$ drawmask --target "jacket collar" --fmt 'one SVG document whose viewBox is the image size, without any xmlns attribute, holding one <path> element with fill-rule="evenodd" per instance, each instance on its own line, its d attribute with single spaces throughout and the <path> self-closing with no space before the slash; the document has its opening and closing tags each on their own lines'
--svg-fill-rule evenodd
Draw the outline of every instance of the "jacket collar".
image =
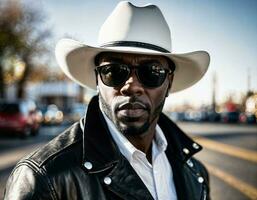
<svg viewBox="0 0 257 200">
<path fill-rule="evenodd" d="M 112 138 L 106 123 L 102 114 L 99 108 L 98 100 L 98 96 L 93 97 L 88 106 L 86 117 L 83 121 L 84 125 L 83 138 L 83 163 L 88 162 L 92 163 L 92 168 L 89 172 L 94 173 L 101 171 L 110 167 L 117 163 L 120 157 L 120 154 L 116 145 Z"/>
<path fill-rule="evenodd" d="M 121 153 L 119 151 L 117 146 L 112 138 L 105 120 L 99 108 L 98 99 L 98 95 L 92 98 L 89 104 L 86 117 L 83 121 L 84 125 L 83 138 L 83 163 L 88 162 L 92 163 L 92 169 L 90 169 L 90 173 L 96 173 L 110 168 L 118 162 L 121 157 Z M 168 152 L 172 154 L 177 159 L 183 162 L 183 163 L 193 156 L 193 155 L 198 152 L 203 148 L 198 144 L 196 143 L 186 135 L 167 117 L 163 114 L 161 114 L 158 123 L 164 133 L 168 143 Z"/>
<path fill-rule="evenodd" d="M 168 148 L 173 155 L 178 159 L 183 162 L 185 162 L 202 149 L 202 146 L 195 142 L 189 137 L 174 123 L 165 115 L 161 113 L 158 123 L 159 125 L 163 131 L 168 143 Z"/>
</svg>

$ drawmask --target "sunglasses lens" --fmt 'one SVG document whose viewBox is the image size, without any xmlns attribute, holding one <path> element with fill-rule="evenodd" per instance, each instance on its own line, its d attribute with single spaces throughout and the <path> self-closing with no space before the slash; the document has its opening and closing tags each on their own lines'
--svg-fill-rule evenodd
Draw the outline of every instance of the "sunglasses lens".
<svg viewBox="0 0 257 200">
<path fill-rule="evenodd" d="M 108 86 L 115 87 L 122 85 L 127 79 L 130 73 L 130 71 L 129 67 L 125 65 L 115 64 L 111 64 L 103 66 L 100 69 L 100 76 L 103 83 Z"/>
<path fill-rule="evenodd" d="M 158 87 L 162 85 L 166 77 L 167 71 L 160 66 L 156 65 L 145 65 L 147 66 L 142 66 L 138 68 L 138 70 L 137 74 L 139 79 L 140 79 L 141 83 L 147 87 L 151 88 Z"/>
<path fill-rule="evenodd" d="M 99 73 L 102 81 L 105 85 L 112 87 L 118 87 L 124 84 L 130 75 L 131 71 L 130 67 L 124 64 L 107 64 L 109 65 L 100 66 L 98 70 Z M 139 80 L 145 87 L 152 88 L 158 87 L 162 85 L 165 79 L 168 72 L 161 66 L 149 64 L 149 65 L 140 66 L 136 68 L 136 73 Z"/>
</svg>

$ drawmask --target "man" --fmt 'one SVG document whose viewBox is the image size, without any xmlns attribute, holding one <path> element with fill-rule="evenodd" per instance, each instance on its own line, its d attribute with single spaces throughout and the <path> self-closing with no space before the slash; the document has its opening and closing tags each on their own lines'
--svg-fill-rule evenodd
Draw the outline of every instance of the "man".
<svg viewBox="0 0 257 200">
<path fill-rule="evenodd" d="M 63 39 L 57 44 L 56 51 L 57 61 L 67 76 L 84 87 L 97 89 L 98 95 L 91 99 L 86 116 L 45 146 L 20 161 L 13 171 L 7 183 L 5 199 L 64 199 L 109 200 L 124 199 L 131 200 L 136 199 L 143 200 L 147 199 L 172 200 L 180 199 L 193 200 L 209 199 L 208 175 L 203 165 L 191 157 L 202 148 L 189 138 L 172 122 L 161 112 L 166 98 L 172 92 L 180 91 L 196 83 L 205 73 L 209 64 L 209 54 L 203 51 L 175 55 L 171 53 L 170 30 L 159 8 L 154 5 L 149 5 L 142 7 L 137 7 L 128 2 L 120 2 L 102 26 L 99 35 L 100 47 L 93 47 L 85 45 L 73 40 Z"/>
</svg>

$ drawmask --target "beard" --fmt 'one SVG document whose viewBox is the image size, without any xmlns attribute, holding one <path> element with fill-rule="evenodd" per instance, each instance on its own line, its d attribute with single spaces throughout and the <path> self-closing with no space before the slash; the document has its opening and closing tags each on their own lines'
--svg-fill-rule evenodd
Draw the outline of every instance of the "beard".
<svg viewBox="0 0 257 200">
<path fill-rule="evenodd" d="M 115 105 L 113 109 L 112 108 L 104 99 L 100 92 L 99 95 L 99 101 L 101 110 L 105 113 L 108 118 L 112 121 L 117 129 L 125 136 L 141 136 L 145 134 L 148 130 L 152 124 L 155 119 L 158 118 L 161 112 L 165 102 L 165 99 L 157 106 L 153 112 L 151 112 L 150 105 L 146 105 L 148 114 L 146 119 L 145 117 L 143 124 L 139 126 L 134 125 L 130 125 L 137 122 L 141 119 L 137 118 L 125 118 L 122 120 L 117 118 L 117 116 L 115 111 L 118 106 L 124 102 L 119 102 L 121 103 Z M 131 97 L 129 101 L 129 102 L 134 103 L 132 102 L 140 101 L 137 97 Z"/>
</svg>

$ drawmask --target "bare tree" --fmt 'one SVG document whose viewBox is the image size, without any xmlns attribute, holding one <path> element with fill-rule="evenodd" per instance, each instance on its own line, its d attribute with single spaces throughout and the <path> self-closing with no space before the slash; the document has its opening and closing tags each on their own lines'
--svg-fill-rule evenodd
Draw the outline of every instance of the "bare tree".
<svg viewBox="0 0 257 200">
<path fill-rule="evenodd" d="M 8 55 L 14 54 L 16 50 L 20 49 L 23 46 L 21 38 L 20 39 L 19 34 L 15 28 L 19 22 L 19 17 L 21 14 L 21 9 L 15 4 L 11 1 L 7 3 L 7 1 L 0 1 L 0 97 L 4 98 L 5 94 L 4 69 L 3 66 L 4 58 L 10 56 Z"/>
<path fill-rule="evenodd" d="M 17 97 L 22 98 L 24 97 L 24 88 L 27 78 L 30 74 L 31 70 L 36 64 L 37 58 L 47 52 L 47 46 L 45 42 L 50 35 L 49 29 L 45 28 L 43 25 L 45 18 L 43 14 L 39 9 L 27 6 L 23 4 L 17 0 L 2 0 L 0 6 L 0 73 L 0 96 L 4 98 L 5 89 L 4 74 L 3 61 L 11 56 L 16 56 L 25 63 L 25 69 L 21 78 L 17 82 Z"/>
</svg>

